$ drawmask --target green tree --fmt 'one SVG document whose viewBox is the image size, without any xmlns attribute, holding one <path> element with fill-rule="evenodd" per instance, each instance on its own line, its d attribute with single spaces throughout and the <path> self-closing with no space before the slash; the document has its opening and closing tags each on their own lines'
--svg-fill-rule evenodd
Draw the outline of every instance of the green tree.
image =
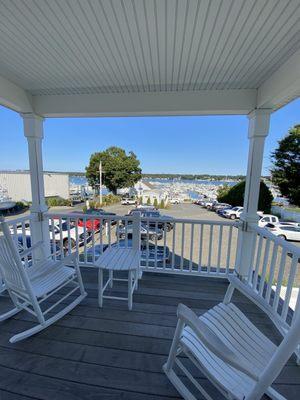
<svg viewBox="0 0 300 400">
<path fill-rule="evenodd" d="M 223 184 L 225 185 L 222 185 L 218 188 L 217 193 L 217 200 L 221 202 L 221 200 L 220 199 L 224 197 L 229 191 L 230 190 L 230 186 L 227 184 Z"/>
<path fill-rule="evenodd" d="M 153 202 L 153 206 L 156 208 L 158 208 L 158 201 L 156 197 Z"/>
<path fill-rule="evenodd" d="M 271 180 L 279 189 L 282 195 L 287 197 L 289 199 L 290 203 L 295 205 L 300 206 L 300 125 L 298 124 L 289 130 L 288 135 L 278 142 L 279 146 L 272 154 L 273 163 L 273 167 L 271 171 L 272 175 Z"/>
<path fill-rule="evenodd" d="M 235 206 L 242 206 L 244 201 L 245 185 L 245 180 L 235 185 L 229 189 L 227 193 L 225 192 L 222 196 L 218 196 L 218 201 L 230 204 L 234 207 Z M 269 189 L 265 183 L 262 180 L 260 183 L 260 188 L 258 206 L 258 210 L 265 212 L 270 212 L 271 206 L 272 200 L 273 202 L 273 197 Z"/>
<path fill-rule="evenodd" d="M 95 153 L 91 155 L 89 164 L 86 168 L 86 175 L 88 182 L 95 189 L 99 184 L 99 168 L 100 160 L 102 163 L 103 175 L 102 177 L 104 185 L 112 192 L 116 194 L 118 188 L 131 187 L 141 178 L 141 172 L 140 163 L 135 154 L 131 151 L 127 156 L 126 151 L 118 147 L 110 147 L 104 151 Z"/>
<path fill-rule="evenodd" d="M 149 205 L 151 205 L 151 201 L 149 196 L 147 199 L 147 200 L 146 204 Z"/>
<path fill-rule="evenodd" d="M 159 208 L 164 209 L 165 207 L 165 203 L 163 199 L 160 201 Z"/>
</svg>

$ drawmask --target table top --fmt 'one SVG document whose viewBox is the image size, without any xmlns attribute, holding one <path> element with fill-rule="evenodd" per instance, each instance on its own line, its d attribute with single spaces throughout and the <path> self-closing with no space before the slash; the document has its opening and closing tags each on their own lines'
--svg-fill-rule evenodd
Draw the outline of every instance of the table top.
<svg viewBox="0 0 300 400">
<path fill-rule="evenodd" d="M 141 251 L 130 248 L 118 248 L 112 247 L 106 249 L 104 253 L 95 261 L 95 266 L 102 269 L 115 270 L 131 270 L 138 269 L 140 265 L 140 261 Z"/>
</svg>

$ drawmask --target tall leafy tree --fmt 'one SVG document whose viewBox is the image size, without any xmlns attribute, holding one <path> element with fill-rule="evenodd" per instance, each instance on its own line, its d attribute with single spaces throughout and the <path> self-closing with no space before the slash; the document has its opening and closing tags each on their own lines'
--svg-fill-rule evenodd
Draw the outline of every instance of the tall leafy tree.
<svg viewBox="0 0 300 400">
<path fill-rule="evenodd" d="M 279 146 L 272 154 L 273 163 L 273 167 L 271 171 L 272 175 L 272 181 L 279 189 L 282 195 L 287 197 L 289 199 L 290 203 L 295 205 L 300 206 L 300 125 L 299 124 L 291 128 L 286 136 L 278 142 Z"/>
<path fill-rule="evenodd" d="M 141 173 L 140 162 L 132 151 L 126 154 L 125 150 L 118 147 L 110 147 L 104 151 L 95 153 L 91 155 L 89 164 L 86 168 L 86 176 L 89 183 L 95 189 L 99 184 L 99 166 L 101 160 L 103 172 L 102 180 L 105 186 L 112 192 L 116 194 L 118 188 L 132 187 L 141 177 Z"/>
<path fill-rule="evenodd" d="M 227 203 L 233 206 L 243 206 L 244 201 L 245 187 L 246 183 L 247 182 L 243 181 L 229 188 L 229 187 L 222 191 L 218 193 L 218 197 L 217 198 L 219 202 Z M 265 212 L 270 212 L 272 202 L 273 198 L 272 194 L 266 184 L 262 180 L 260 183 L 260 187 L 258 205 L 258 210 Z"/>
</svg>

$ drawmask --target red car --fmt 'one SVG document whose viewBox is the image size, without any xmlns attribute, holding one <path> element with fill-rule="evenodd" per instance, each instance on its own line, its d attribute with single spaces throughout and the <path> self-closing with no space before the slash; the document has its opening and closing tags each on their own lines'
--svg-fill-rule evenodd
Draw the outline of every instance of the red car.
<svg viewBox="0 0 300 400">
<path fill-rule="evenodd" d="M 77 223 L 79 227 L 87 227 L 85 228 L 89 231 L 96 231 L 100 230 L 100 219 L 88 219 L 88 217 L 85 221 L 83 218 L 78 218 L 77 221 Z M 75 211 L 71 213 L 74 214 L 82 214 L 84 213 L 79 211 Z"/>
</svg>

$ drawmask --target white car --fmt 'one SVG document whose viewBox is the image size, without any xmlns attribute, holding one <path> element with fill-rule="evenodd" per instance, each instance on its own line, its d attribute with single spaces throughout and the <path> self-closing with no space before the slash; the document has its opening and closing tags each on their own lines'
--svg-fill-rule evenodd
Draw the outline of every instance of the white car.
<svg viewBox="0 0 300 400">
<path fill-rule="evenodd" d="M 135 199 L 131 199 L 127 198 L 125 200 L 124 198 L 121 202 L 122 205 L 134 205 L 136 204 L 136 200 Z"/>
<path fill-rule="evenodd" d="M 169 200 L 170 204 L 180 204 L 180 203 L 179 199 L 175 198 Z"/>
<path fill-rule="evenodd" d="M 260 227 L 264 227 L 268 224 L 270 223 L 274 224 L 278 224 L 279 222 L 279 221 L 278 217 L 274 215 L 264 214 L 258 222 L 258 226 Z"/>
<path fill-rule="evenodd" d="M 286 240 L 296 241 L 300 241 L 300 226 L 297 226 L 289 224 L 272 224 L 270 223 L 265 226 L 266 230 L 267 229 L 273 234 Z"/>
<path fill-rule="evenodd" d="M 225 217 L 233 220 L 238 219 L 239 219 L 243 211 L 243 207 L 234 207 L 231 209 L 224 210 L 223 215 Z"/>
<path fill-rule="evenodd" d="M 64 248 L 68 248 L 68 228 L 67 223 L 63 221 L 61 225 L 61 229 L 58 221 L 54 220 L 53 227 L 49 221 L 50 240 L 53 240 L 53 233 L 54 237 L 56 243 L 60 244 L 61 236 L 62 238 Z M 78 246 L 82 245 L 84 242 L 84 228 L 79 226 L 77 228 L 77 232 L 74 225 L 70 225 L 70 244 L 71 248 L 75 248 L 77 241 L 77 233 L 78 231 Z M 25 224 L 25 236 L 31 236 L 30 228 L 30 224 Z M 10 233 L 14 234 L 16 233 L 22 235 L 23 231 L 21 226 L 17 226 L 17 231 L 15 232 L 12 228 Z M 87 242 L 92 234 L 86 230 Z"/>
</svg>

